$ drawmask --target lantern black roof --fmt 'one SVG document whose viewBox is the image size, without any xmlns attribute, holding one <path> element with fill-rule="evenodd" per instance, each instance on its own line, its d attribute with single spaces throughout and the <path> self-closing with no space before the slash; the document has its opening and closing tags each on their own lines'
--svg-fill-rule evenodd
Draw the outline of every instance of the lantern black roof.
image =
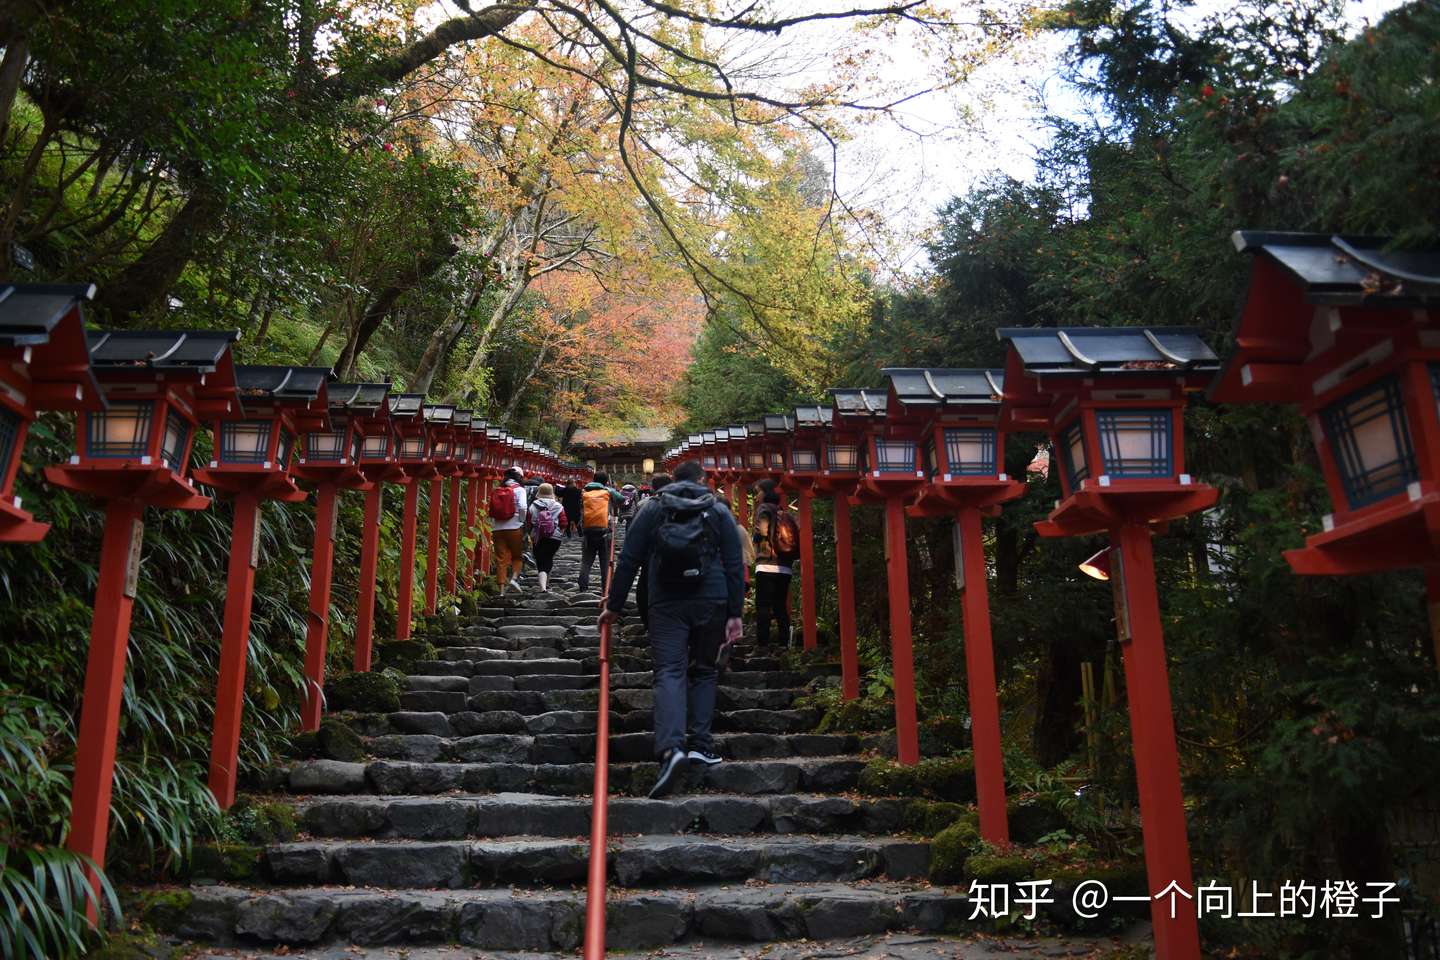
<svg viewBox="0 0 1440 960">
<path fill-rule="evenodd" d="M 992 406 L 1000 403 L 1003 395 L 1004 370 L 939 368 L 888 368 L 881 371 L 889 380 L 891 390 L 898 401 L 904 406 L 968 406 L 973 405 Z"/>
<path fill-rule="evenodd" d="M 814 405 L 796 406 L 795 413 L 795 425 L 799 428 L 829 427 L 833 421 L 833 408 L 829 406 Z"/>
<path fill-rule="evenodd" d="M 364 416 L 375 416 L 387 409 L 387 397 L 390 387 L 389 383 L 346 383 L 334 382 L 329 385 L 330 408 L 333 413 L 354 414 Z"/>
<path fill-rule="evenodd" d="M 87 335 L 92 367 L 98 372 L 121 372 L 141 368 L 159 371 L 205 374 L 214 372 L 223 364 L 232 344 L 239 339 L 239 331 L 156 331 L 126 330 L 122 331 L 89 331 Z"/>
<path fill-rule="evenodd" d="M 424 409 L 425 395 L 407 393 L 393 395 L 388 398 L 391 418 L 413 419 L 421 415 Z"/>
<path fill-rule="evenodd" d="M 880 417 L 885 414 L 888 401 L 886 393 L 881 390 L 848 388 L 832 388 L 830 392 L 833 399 L 834 410 L 847 415 Z"/>
<path fill-rule="evenodd" d="M 454 426 L 461 427 L 469 427 L 473 417 L 473 410 L 469 409 L 457 409 L 454 413 L 452 422 Z"/>
<path fill-rule="evenodd" d="M 48 343 L 54 328 L 73 310 L 79 310 L 81 302 L 92 299 L 95 291 L 94 285 L 76 284 L 0 284 L 0 347 L 20 348 Z"/>
<path fill-rule="evenodd" d="M 762 435 L 765 431 L 765 424 L 764 420 L 757 420 L 755 421 L 750 421 L 745 424 L 747 436 L 754 437 Z"/>
<path fill-rule="evenodd" d="M 1000 328 L 997 337 L 1012 344 L 1026 372 L 1049 374 L 1153 374 L 1167 372 L 1201 372 L 1219 370 L 1219 359 L 1193 328 L 1107 327 L 1103 328 Z"/>
<path fill-rule="evenodd" d="M 716 428 L 713 432 L 716 442 L 727 442 L 730 438 L 730 432 L 728 427 L 722 427 L 720 428 Z"/>
<path fill-rule="evenodd" d="M 1346 237 L 1324 234 L 1253 231 L 1236 231 L 1231 238 L 1237 251 L 1269 257 L 1304 289 L 1306 300 L 1317 304 L 1342 305 L 1376 301 L 1391 306 L 1440 302 L 1440 248 L 1387 250 L 1393 239 L 1380 237 Z"/>
<path fill-rule="evenodd" d="M 328 368 L 273 365 L 236 365 L 236 379 L 242 402 L 246 399 L 276 400 L 308 403 L 316 400 L 324 389 L 330 372 Z"/>
<path fill-rule="evenodd" d="M 765 430 L 766 434 L 780 434 L 792 432 L 795 424 L 793 418 L 784 414 L 766 414 L 764 418 Z"/>
<path fill-rule="evenodd" d="M 483 432 L 487 432 L 489 429 L 489 425 L 487 421 L 478 419 L 472 417 L 471 424 L 470 423 L 472 431 Z"/>
<path fill-rule="evenodd" d="M 746 426 L 738 424 L 733 424 L 728 427 L 729 436 L 731 440 L 745 439 L 748 435 L 748 431 Z"/>
<path fill-rule="evenodd" d="M 456 409 L 454 405 L 446 404 L 428 404 L 425 408 L 425 417 L 428 423 L 435 425 L 445 426 L 452 423 Z"/>
</svg>

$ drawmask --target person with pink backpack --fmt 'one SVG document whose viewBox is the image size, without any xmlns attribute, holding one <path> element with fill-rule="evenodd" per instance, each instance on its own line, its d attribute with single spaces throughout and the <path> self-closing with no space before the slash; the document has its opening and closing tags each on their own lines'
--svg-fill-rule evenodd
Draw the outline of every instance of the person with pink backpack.
<svg viewBox="0 0 1440 960">
<path fill-rule="evenodd" d="M 548 592 L 548 583 L 555 556 L 562 542 L 564 521 L 564 507 L 556 498 L 553 484 L 541 482 L 536 489 L 535 497 L 528 510 L 528 523 L 532 542 L 539 587 L 542 592 Z"/>
</svg>

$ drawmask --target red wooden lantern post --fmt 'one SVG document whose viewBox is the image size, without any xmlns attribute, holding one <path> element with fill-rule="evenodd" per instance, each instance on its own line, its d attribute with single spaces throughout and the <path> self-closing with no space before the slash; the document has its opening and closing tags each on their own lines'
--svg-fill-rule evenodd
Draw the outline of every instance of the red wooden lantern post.
<svg viewBox="0 0 1440 960">
<path fill-rule="evenodd" d="M 144 508 L 203 509 L 211 503 L 187 479 L 193 435 L 200 417 L 231 415 L 238 405 L 230 346 L 239 335 L 232 332 L 125 331 L 89 334 L 91 364 L 109 404 L 103 411 L 86 411 L 78 417 L 76 452 L 65 465 L 46 467 L 46 476 L 53 484 L 105 500 L 106 515 L 72 786 L 72 810 L 67 846 L 104 867 L 117 735 L 132 610 L 139 577 Z M 97 894 L 91 910 L 98 904 L 98 877 L 91 878 Z"/>
<path fill-rule="evenodd" d="M 467 554 L 465 560 L 466 571 L 465 588 L 467 592 L 473 591 L 475 587 L 479 553 L 479 531 L 477 525 L 479 505 L 484 497 L 483 489 L 486 472 L 485 467 L 487 422 L 472 418 L 469 448 L 466 511 L 466 535 L 475 545 Z"/>
<path fill-rule="evenodd" d="M 745 464 L 745 457 L 747 430 L 744 425 L 733 424 L 726 428 L 726 438 L 721 455 L 725 473 L 729 483 L 730 496 L 736 518 L 740 525 L 748 531 L 750 514 L 749 503 L 749 488 Z"/>
<path fill-rule="evenodd" d="M 1263 402 L 1298 404 L 1308 421 L 1333 505 L 1321 532 L 1308 537 L 1304 548 L 1285 552 L 1293 571 L 1303 575 L 1355 575 L 1419 566 L 1424 571 L 1433 644 L 1440 663 L 1440 408 L 1440 250 L 1386 252 L 1384 239 L 1355 240 L 1325 235 L 1236 232 L 1234 246 L 1254 257 L 1249 291 L 1236 334 L 1237 348 L 1210 392 L 1213 400 L 1230 403 Z"/>
<path fill-rule="evenodd" d="M 956 577 L 962 600 L 968 690 L 981 836 L 992 844 L 1009 841 L 997 694 L 988 595 L 988 578 L 982 536 L 982 514 L 998 515 L 1000 504 L 1024 495 L 1025 483 L 1011 479 L 1003 472 L 1004 434 L 997 428 L 1002 398 L 1003 371 L 978 369 L 892 369 L 883 371 L 888 378 L 887 417 L 891 422 L 910 421 L 920 425 L 921 453 L 929 479 L 907 512 L 912 516 L 954 516 Z"/>
<path fill-rule="evenodd" d="M 818 646 L 813 527 L 813 501 L 815 493 L 815 482 L 819 476 L 819 447 L 822 425 L 817 408 L 797 408 L 793 418 L 786 419 L 794 428 L 785 450 L 785 472 L 781 487 L 796 494 L 801 541 L 801 615 L 804 650 L 814 650 Z"/>
<path fill-rule="evenodd" d="M 488 426 L 485 431 L 484 450 L 482 456 L 482 480 L 480 498 L 486 517 L 482 522 L 482 529 L 477 541 L 477 559 L 480 575 L 484 577 L 490 575 L 491 561 L 491 534 L 488 521 L 488 509 L 489 499 L 494 486 L 503 476 L 503 471 L 500 466 L 504 432 L 495 426 Z"/>
<path fill-rule="evenodd" d="M 860 694 L 852 546 L 852 499 L 857 492 L 860 474 L 860 433 L 853 417 L 848 421 L 838 416 L 832 399 L 831 407 L 818 407 L 815 415 L 824 425 L 819 432 L 820 448 L 820 472 L 814 483 L 815 489 L 830 496 L 833 504 L 834 530 L 836 549 L 836 586 L 842 677 L 842 699 L 857 700 Z"/>
<path fill-rule="evenodd" d="M 427 615 L 434 615 L 437 608 L 443 514 L 444 480 L 453 471 L 454 465 L 451 456 L 451 426 L 455 410 L 454 405 L 427 405 L 425 414 L 431 437 L 430 460 L 435 471 L 430 482 L 430 498 L 427 530 L 428 534 L 424 610 Z"/>
<path fill-rule="evenodd" d="M 884 509 L 889 614 L 895 691 L 898 760 L 911 765 L 919 761 L 919 752 L 905 522 L 905 506 L 927 480 L 919 459 L 919 425 L 901 418 L 891 422 L 887 414 L 886 394 L 866 390 L 835 392 L 836 413 L 862 425 L 862 455 L 859 498 L 863 501 L 882 502 Z"/>
<path fill-rule="evenodd" d="M 83 285 L 0 285 L 0 543 L 32 543 L 42 540 L 51 525 L 34 520 L 14 494 L 14 484 L 30 423 L 41 410 L 78 411 L 103 408 L 104 398 L 91 369 L 81 304 L 93 296 L 94 287 Z"/>
<path fill-rule="evenodd" d="M 233 497 L 232 539 L 227 571 L 227 595 L 224 615 L 208 783 L 221 810 L 234 804 L 255 574 L 259 562 L 260 502 L 266 499 L 295 503 L 307 498 L 290 477 L 289 466 L 297 435 L 328 426 L 327 369 L 278 366 L 237 366 L 235 374 L 242 406 L 235 417 L 217 420 L 213 426 L 214 452 L 208 468 L 195 470 L 195 479 Z"/>
<path fill-rule="evenodd" d="M 1048 430 L 1060 457 L 1063 500 L 1036 528 L 1042 536 L 1084 536 L 1108 531 L 1112 542 L 1111 571 L 1130 710 L 1133 747 L 1157 957 L 1161 960 L 1191 960 L 1200 956 L 1194 895 L 1167 667 L 1151 546 L 1151 526 L 1212 506 L 1218 493 L 1211 487 L 1195 483 L 1183 466 L 1183 416 L 1187 392 L 1204 388 L 1220 364 L 1193 330 L 1151 328 L 1056 329 L 1016 328 L 997 331 L 1009 345 L 1002 416 L 1007 428 Z"/>
<path fill-rule="evenodd" d="M 433 476 L 433 467 L 429 459 L 430 439 L 424 411 L 424 396 L 420 394 L 400 394 L 390 398 L 389 413 L 398 446 L 398 462 L 404 478 L 399 481 L 405 489 L 401 534 L 401 545 L 397 594 L 396 640 L 408 640 L 412 634 L 415 563 L 417 540 L 418 504 L 421 482 Z"/>
<path fill-rule="evenodd" d="M 372 659 L 377 577 L 384 483 L 403 481 L 405 475 L 398 458 L 398 442 L 390 415 L 388 395 L 371 411 L 360 417 L 360 427 L 363 437 L 360 456 L 360 470 L 366 481 L 358 588 L 355 643 L 353 664 L 355 672 L 369 672 Z"/>
<path fill-rule="evenodd" d="M 456 595 L 459 583 L 459 553 L 461 528 L 462 500 L 462 486 L 470 474 L 470 461 L 469 456 L 473 411 L 466 409 L 456 409 L 452 421 L 451 434 L 451 455 L 453 464 L 449 480 L 448 531 L 446 577 L 446 593 L 450 596 Z"/>
<path fill-rule="evenodd" d="M 307 625 L 305 663 L 305 684 L 300 723 L 303 731 L 315 731 L 319 726 L 323 704 L 323 687 L 327 650 L 334 549 L 338 520 L 338 495 L 340 488 L 366 490 L 368 484 L 359 468 L 363 441 L 362 418 L 375 415 L 385 403 L 388 384 L 328 384 L 330 427 L 305 434 L 300 455 L 291 473 L 316 485 L 315 536 L 312 558 L 310 603 Z"/>
</svg>

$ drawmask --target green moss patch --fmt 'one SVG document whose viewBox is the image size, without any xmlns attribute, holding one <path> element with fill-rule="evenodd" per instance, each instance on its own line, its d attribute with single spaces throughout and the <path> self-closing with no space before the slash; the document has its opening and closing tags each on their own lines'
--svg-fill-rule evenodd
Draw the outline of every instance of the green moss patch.
<svg viewBox="0 0 1440 960">
<path fill-rule="evenodd" d="M 967 756 L 959 757 L 926 759 L 915 765 L 909 766 L 883 759 L 872 761 L 861 774 L 858 786 L 861 793 L 878 796 L 923 797 L 937 800 L 961 803 L 973 801 L 976 796 L 973 761 Z"/>
<path fill-rule="evenodd" d="M 387 671 L 373 671 L 364 673 L 356 673 L 334 679 L 325 685 L 325 693 L 328 709 L 380 713 L 397 712 L 400 708 L 400 683 Z"/>
</svg>

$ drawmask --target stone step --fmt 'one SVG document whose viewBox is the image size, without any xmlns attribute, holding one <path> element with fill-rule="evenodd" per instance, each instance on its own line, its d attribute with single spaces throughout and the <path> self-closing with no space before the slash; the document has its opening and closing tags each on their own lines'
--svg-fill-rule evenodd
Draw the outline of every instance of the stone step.
<svg viewBox="0 0 1440 960">
<path fill-rule="evenodd" d="M 286 781 L 291 793 L 330 793 L 432 794 L 456 791 L 480 793 L 535 792 L 556 795 L 589 795 L 595 774 L 591 763 L 543 764 L 492 762 L 419 762 L 380 760 L 364 763 L 318 760 L 298 762 L 291 767 Z M 809 757 L 750 761 L 729 761 L 710 767 L 692 763 L 678 787 L 678 792 L 710 791 L 748 795 L 805 792 L 839 792 L 856 788 L 865 761 L 851 757 Z M 611 763 L 610 787 L 613 794 L 644 795 L 653 786 L 659 765 L 653 763 Z"/>
<path fill-rule="evenodd" d="M 595 758 L 595 736 L 584 734 L 552 734 L 544 735 L 494 734 L 452 739 L 430 735 L 400 734 L 366 739 L 369 754 L 375 758 L 424 762 L 434 761 L 548 763 L 556 764 L 588 762 Z M 856 736 L 811 734 L 717 734 L 715 738 L 716 748 L 726 760 L 743 760 L 831 756 L 858 752 L 861 740 Z M 642 762 L 654 760 L 653 735 L 647 732 L 613 735 L 610 739 L 610 762 Z"/>
<path fill-rule="evenodd" d="M 552 652 L 516 657 L 508 656 L 509 651 L 500 651 L 485 647 L 453 647 L 439 650 L 439 659 L 417 661 L 415 668 L 418 674 L 433 675 L 451 674 L 465 676 L 505 672 L 504 667 L 487 667 L 490 662 L 503 663 L 513 660 L 562 659 L 572 664 L 580 664 L 578 669 L 555 671 L 588 674 L 598 674 L 599 664 L 598 649 L 584 651 L 584 655 L 569 656 L 577 651 L 573 648 L 563 651 L 558 648 L 536 648 Z M 636 647 L 636 653 L 611 652 L 611 672 L 643 672 L 651 669 L 652 663 L 648 650 Z M 787 670 L 779 658 L 766 656 L 733 660 L 726 670 L 726 674 L 759 672 L 772 673 Z M 813 669 L 816 677 L 838 675 L 839 666 L 824 665 Z"/>
<path fill-rule="evenodd" d="M 589 832 L 592 804 L 589 797 L 558 797 L 528 792 L 464 796 L 349 796 L 309 798 L 296 802 L 301 828 L 312 837 L 362 837 L 442 840 L 523 835 L 577 838 Z M 611 835 L 639 834 L 656 835 L 705 832 L 731 834 L 882 834 L 900 832 L 910 800 L 899 798 L 864 798 L 808 794 L 746 796 L 700 795 L 652 800 L 641 797 L 612 797 L 607 808 Z"/>
<path fill-rule="evenodd" d="M 353 722 L 361 736 L 379 736 L 393 734 L 423 734 L 447 738 L 472 736 L 480 734 L 520 733 L 540 734 L 555 733 L 596 733 L 597 712 L 590 710 L 555 711 L 528 716 L 512 710 L 474 711 L 404 711 L 380 715 L 354 715 Z M 713 729 L 717 733 L 799 734 L 812 732 L 822 716 L 817 708 L 779 710 L 759 709 L 716 710 Z M 653 714 L 649 709 L 625 712 L 612 711 L 610 720 L 613 733 L 653 732 Z"/>
<path fill-rule="evenodd" d="M 447 712 L 476 711 L 516 711 L 528 716 L 557 711 L 596 709 L 599 696 L 598 689 L 520 690 L 486 690 L 488 677 L 478 676 L 471 679 L 470 693 L 450 691 L 424 690 L 401 694 L 401 704 L 406 710 Z M 716 689 L 716 705 L 719 710 L 783 710 L 791 708 L 796 699 L 809 693 L 803 689 L 760 689 L 738 688 L 721 685 Z M 653 709 L 654 693 L 652 687 L 612 689 L 609 700 L 611 709 L 618 712 Z"/>
<path fill-rule="evenodd" d="M 507 886 L 527 887 L 581 884 L 586 878 L 590 843 L 576 839 L 517 837 L 503 840 L 430 842 L 412 841 L 306 841 L 269 845 L 263 853 L 264 872 L 270 883 L 308 885 L 336 884 L 391 889 L 420 888 L 456 889 Z M 611 884 L 624 888 L 697 885 L 722 882 L 817 883 L 883 878 L 894 880 L 924 879 L 929 869 L 929 843 L 905 839 L 839 836 L 822 839 L 798 836 L 764 838 L 688 835 L 613 838 L 606 853 Z"/>
<path fill-rule="evenodd" d="M 438 890 L 371 891 L 332 887 L 255 890 L 220 885 L 190 887 L 185 898 L 171 898 L 166 910 L 149 919 L 178 936 L 218 945 L 343 943 L 370 946 L 389 944 L 458 943 L 482 950 L 575 951 L 583 936 L 584 891 Z M 753 942 L 792 939 L 828 939 L 907 929 L 929 932 L 970 925 L 971 906 L 961 891 L 908 883 L 878 882 L 859 887 L 842 884 L 737 885 L 636 893 L 612 899 L 607 908 L 607 946 L 613 950 L 655 948 L 690 938 Z"/>
</svg>

